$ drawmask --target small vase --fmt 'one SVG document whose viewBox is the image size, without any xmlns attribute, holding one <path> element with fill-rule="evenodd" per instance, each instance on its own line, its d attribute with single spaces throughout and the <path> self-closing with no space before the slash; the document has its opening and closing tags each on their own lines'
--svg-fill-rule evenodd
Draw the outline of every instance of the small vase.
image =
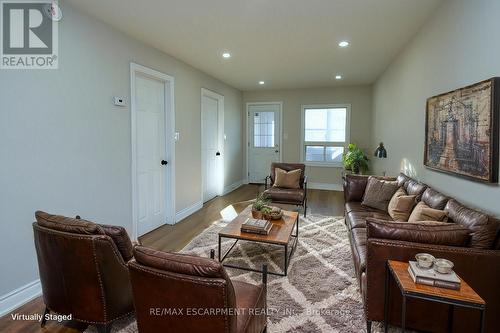
<svg viewBox="0 0 500 333">
<path fill-rule="evenodd" d="M 252 210 L 252 217 L 256 219 L 262 219 L 262 215 L 263 216 L 261 211 L 253 209 Z"/>
</svg>

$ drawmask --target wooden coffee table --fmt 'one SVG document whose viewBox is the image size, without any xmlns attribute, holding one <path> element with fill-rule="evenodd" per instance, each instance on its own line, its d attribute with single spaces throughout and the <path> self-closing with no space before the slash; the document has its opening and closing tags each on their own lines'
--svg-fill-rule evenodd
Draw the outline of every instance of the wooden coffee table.
<svg viewBox="0 0 500 333">
<path fill-rule="evenodd" d="M 286 276 L 289 264 L 289 261 L 295 250 L 298 242 L 299 216 L 298 212 L 287 211 L 283 210 L 283 216 L 280 220 L 272 220 L 273 226 L 268 235 L 262 235 L 253 233 L 241 232 L 240 227 L 247 219 L 252 217 L 251 205 L 246 208 L 231 222 L 219 232 L 218 247 L 218 257 L 220 262 L 226 267 L 258 272 L 263 271 L 249 267 L 244 267 L 222 263 L 237 243 L 241 240 L 252 242 L 270 244 L 280 246 L 284 248 L 284 268 L 283 272 L 267 272 L 270 274 L 281 276 Z M 236 240 L 224 255 L 221 254 L 221 242 L 222 238 L 228 238 Z"/>
</svg>

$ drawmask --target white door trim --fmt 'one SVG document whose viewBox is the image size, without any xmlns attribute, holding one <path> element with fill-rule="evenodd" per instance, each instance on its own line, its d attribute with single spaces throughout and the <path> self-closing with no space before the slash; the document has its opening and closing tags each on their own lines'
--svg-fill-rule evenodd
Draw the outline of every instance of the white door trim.
<svg viewBox="0 0 500 333">
<path fill-rule="evenodd" d="M 224 135 L 224 96 L 213 91 L 205 88 L 201 88 L 200 107 L 201 139 L 201 177 L 202 181 L 201 194 L 201 202 L 204 202 L 204 189 L 205 181 L 204 176 L 205 172 L 204 167 L 204 158 L 205 158 L 203 150 L 203 96 L 215 99 L 218 101 L 218 148 L 220 153 L 221 153 L 219 165 L 220 169 L 219 174 L 219 185 L 217 189 L 217 195 L 223 195 L 224 187 L 224 177 L 225 173 L 224 166 L 225 157 L 224 150 L 224 142 L 225 144 Z"/>
<path fill-rule="evenodd" d="M 166 167 L 166 180 L 170 185 L 165 191 L 165 204 L 167 220 L 166 223 L 171 224 L 175 224 L 175 138 L 174 140 L 175 126 L 174 89 L 174 77 L 132 62 L 130 65 L 130 70 L 131 108 L 131 160 L 132 182 L 132 232 L 133 240 L 138 240 L 138 223 L 137 214 L 138 210 L 137 193 L 137 170 L 136 159 L 137 155 L 135 142 L 137 138 L 136 127 L 137 117 L 136 113 L 135 84 L 136 72 L 164 82 L 165 90 L 165 122 L 166 158 L 169 163 Z"/>
<path fill-rule="evenodd" d="M 244 178 L 247 185 L 249 181 L 248 177 L 249 167 L 248 163 L 249 147 L 249 132 L 248 128 L 249 124 L 249 107 L 252 105 L 258 105 L 275 104 L 279 105 L 279 120 L 280 124 L 279 137 L 280 144 L 279 151 L 279 162 L 283 162 L 283 149 L 284 145 L 283 140 L 283 110 L 283 101 L 276 101 L 274 102 L 246 102 L 245 121 L 245 125 L 246 141 L 245 147 L 246 155 L 245 176 Z"/>
</svg>

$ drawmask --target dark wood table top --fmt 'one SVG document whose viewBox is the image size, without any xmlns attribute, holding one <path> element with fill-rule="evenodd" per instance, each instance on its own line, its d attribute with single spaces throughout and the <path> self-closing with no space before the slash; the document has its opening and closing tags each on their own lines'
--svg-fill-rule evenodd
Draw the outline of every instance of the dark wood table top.
<svg viewBox="0 0 500 333">
<path fill-rule="evenodd" d="M 223 237 L 240 239 L 244 240 L 264 242 L 282 245 L 289 244 L 296 220 L 298 219 L 298 212 L 295 212 L 283 210 L 283 217 L 278 220 L 272 220 L 273 226 L 268 235 L 264 235 L 252 233 L 241 232 L 241 226 L 248 218 L 252 218 L 251 209 L 251 205 L 248 205 L 238 216 L 219 232 L 219 235 Z"/>
<path fill-rule="evenodd" d="M 472 303 L 481 305 L 485 305 L 485 301 L 461 278 L 459 277 L 461 281 L 461 286 L 459 290 L 448 289 L 414 283 L 408 271 L 409 263 L 404 262 L 389 260 L 388 264 L 393 274 L 394 278 L 398 280 L 401 288 L 403 288 L 403 292 L 407 293 L 434 296 L 447 299 L 464 302 Z"/>
</svg>

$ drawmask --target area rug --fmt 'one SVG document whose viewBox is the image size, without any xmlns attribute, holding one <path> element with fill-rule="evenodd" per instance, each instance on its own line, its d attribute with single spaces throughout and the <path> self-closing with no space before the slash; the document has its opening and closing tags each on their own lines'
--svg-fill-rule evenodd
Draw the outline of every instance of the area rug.
<svg viewBox="0 0 500 333">
<path fill-rule="evenodd" d="M 268 282 L 268 292 L 267 296 L 269 312 L 268 325 L 268 332 L 273 333 L 297 332 L 302 333 L 325 332 L 340 332 L 353 333 L 366 332 L 366 326 L 361 299 L 352 261 L 347 231 L 342 217 L 331 217 L 315 215 L 300 218 L 299 243 L 291 260 L 287 277 L 270 276 Z M 281 271 L 283 265 L 283 249 L 268 245 L 239 241 L 226 259 L 228 263 L 259 268 L 266 262 L 271 270 Z M 188 244 L 181 252 L 208 257 L 211 249 L 217 250 L 218 232 L 227 222 L 217 221 Z M 261 281 L 261 274 L 228 268 L 227 271 L 232 278 L 258 285 Z M 115 323 L 111 332 L 130 333 L 138 332 L 134 318 L 130 317 Z M 383 332 L 382 324 L 374 323 L 372 332 Z M 230 247 L 234 240 L 227 240 L 222 243 L 224 251 Z M 97 332 L 92 326 L 86 332 Z"/>
</svg>

